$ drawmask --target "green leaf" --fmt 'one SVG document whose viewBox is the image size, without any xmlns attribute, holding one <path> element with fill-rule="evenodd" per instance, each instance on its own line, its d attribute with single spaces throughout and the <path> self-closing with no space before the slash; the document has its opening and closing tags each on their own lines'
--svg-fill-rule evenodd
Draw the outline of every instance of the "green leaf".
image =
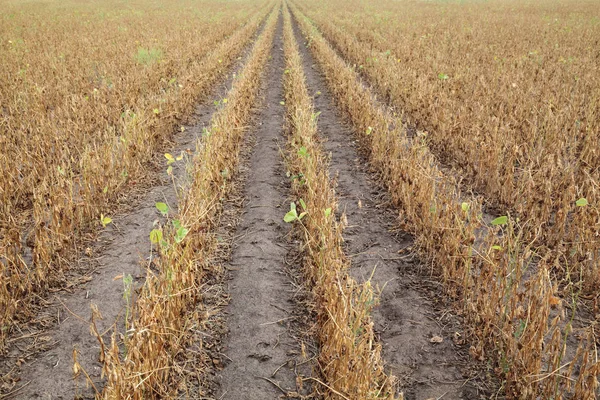
<svg viewBox="0 0 600 400">
<path fill-rule="evenodd" d="M 176 231 L 175 241 L 178 243 L 181 243 L 187 235 L 189 232 L 190 231 L 186 228 L 182 226 Z"/>
<path fill-rule="evenodd" d="M 161 112 L 160 111 L 158 108 L 154 108 L 156 109 L 153 109 L 153 113 L 156 115 L 157 115 Z"/>
<path fill-rule="evenodd" d="M 110 217 L 106 216 L 105 216 L 102 214 L 101 213 L 100 221 L 103 227 L 105 227 L 113 221 Z"/>
<path fill-rule="evenodd" d="M 366 135 L 370 135 L 372 133 L 373 129 L 371 126 L 369 126 L 366 131 L 366 133 L 365 131 Z"/>
<path fill-rule="evenodd" d="M 284 101 L 280 101 L 279 104 L 281 105 L 285 105 L 285 102 Z"/>
<path fill-rule="evenodd" d="M 167 160 L 167 165 L 170 165 L 174 163 L 175 162 L 175 158 L 169 153 L 165 153 L 165 155 L 164 155 Z"/>
<path fill-rule="evenodd" d="M 182 225 L 181 224 L 180 220 L 173 220 L 172 223 L 175 229 L 177 229 L 181 228 Z"/>
<path fill-rule="evenodd" d="M 449 76 L 448 75 L 443 73 L 439 73 L 438 76 L 439 79 L 441 80 L 445 80 L 449 79 Z"/>
<path fill-rule="evenodd" d="M 155 205 L 159 212 L 164 216 L 168 214 L 168 211 L 169 209 L 166 203 L 161 202 L 157 202 Z"/>
<path fill-rule="evenodd" d="M 285 222 L 288 223 L 292 222 L 298 219 L 298 215 L 296 209 L 296 205 L 293 201 L 291 204 L 290 202 L 290 210 L 289 212 L 285 214 L 284 219 Z"/>
<path fill-rule="evenodd" d="M 588 205 L 588 202 L 586 198 L 581 198 L 575 202 L 578 207 L 583 207 Z"/>
<path fill-rule="evenodd" d="M 500 250 L 498 251 L 502 250 L 502 247 L 498 245 L 494 245 L 493 247 L 492 245 L 492 249 L 496 250 Z"/>
<path fill-rule="evenodd" d="M 498 217 L 492 221 L 491 220 L 491 224 L 495 226 L 500 225 L 506 225 L 508 221 L 508 217 L 506 216 L 501 216 L 499 217 Z"/>
<path fill-rule="evenodd" d="M 308 153 L 308 151 L 306 147 L 302 146 L 298 151 L 298 155 L 302 157 L 307 157 Z"/>
<path fill-rule="evenodd" d="M 168 175 L 172 175 L 173 169 L 173 168 L 170 164 L 167 169 L 167 173 Z"/>
<path fill-rule="evenodd" d="M 150 239 L 151 243 L 156 244 L 162 241 L 163 237 L 163 234 L 161 230 L 157 229 L 153 229 L 150 233 Z"/>
<path fill-rule="evenodd" d="M 324 210 L 325 217 L 329 217 L 331 215 L 332 209 L 331 207 Z"/>
<path fill-rule="evenodd" d="M 284 217 L 284 221 L 287 223 L 290 223 L 296 220 L 297 218 L 297 214 L 295 210 L 292 210 L 287 213 L 286 213 Z"/>
<path fill-rule="evenodd" d="M 301 205 L 303 210 L 305 211 L 307 209 L 305 201 L 301 198 L 299 200 L 300 205 Z"/>
<path fill-rule="evenodd" d="M 467 212 L 470 208 L 470 204 L 466 202 L 463 202 L 461 205 L 461 209 L 465 212 Z"/>
</svg>

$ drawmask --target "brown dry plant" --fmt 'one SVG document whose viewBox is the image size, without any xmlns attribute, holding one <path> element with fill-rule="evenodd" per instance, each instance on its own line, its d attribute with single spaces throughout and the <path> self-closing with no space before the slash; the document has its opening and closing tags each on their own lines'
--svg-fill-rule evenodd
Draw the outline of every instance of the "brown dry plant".
<svg viewBox="0 0 600 400">
<path fill-rule="evenodd" d="M 197 143 L 197 151 L 193 163 L 192 180 L 183 197 L 177 221 L 172 227 L 165 226 L 157 245 L 160 249 L 159 271 L 147 270 L 147 278 L 136 303 L 122 349 L 117 333 L 113 334 L 105 359 L 103 372 L 108 381 L 102 397 L 108 399 L 130 399 L 173 398 L 177 391 L 177 382 L 173 382 L 172 366 L 178 353 L 184 351 L 190 335 L 188 326 L 206 321 L 206 315 L 194 311 L 200 302 L 204 279 L 209 269 L 220 267 L 210 263 L 216 247 L 214 230 L 218 225 L 223 200 L 231 190 L 232 181 L 230 175 L 236 171 L 241 147 L 252 110 L 256 102 L 262 74 L 270 52 L 280 8 L 278 3 L 270 13 L 263 31 L 257 40 L 246 63 L 227 96 L 228 102 L 213 115 L 210 128 Z"/>
<path fill-rule="evenodd" d="M 476 199 L 467 197 L 459 192 L 457 182 L 440 169 L 425 140 L 421 136 L 409 137 L 400 119 L 379 105 L 368 88 L 363 85 L 355 71 L 339 57 L 306 17 L 293 7 L 296 17 L 307 37 L 310 49 L 321 66 L 331 91 L 335 94 L 339 105 L 353 125 L 359 139 L 400 211 L 401 221 L 415 236 L 422 253 L 432 262 L 433 272 L 441 277 L 449 294 L 455 298 L 469 324 L 473 340 L 472 355 L 482 360 L 489 359 L 495 364 L 494 372 L 504 379 L 506 393 L 509 397 L 533 399 L 545 392 L 556 395 L 578 393 L 593 397 L 597 388 L 597 359 L 592 337 L 583 340 L 576 355 L 566 360 L 564 346 L 545 346 L 550 337 L 565 343 L 572 327 L 568 317 L 551 309 L 557 305 L 555 294 L 557 289 L 549 278 L 547 265 L 534 257 L 535 248 L 526 240 L 522 227 L 508 217 L 503 228 L 487 227 L 480 218 L 481 208 Z M 570 366 L 578 366 L 579 372 L 569 376 L 561 370 L 549 370 L 551 362 L 558 359 Z M 572 380 L 577 380 L 579 389 L 573 389 Z M 553 312 L 557 319 L 550 321 Z"/>
<path fill-rule="evenodd" d="M 323 380 L 320 386 L 326 399 L 395 399 L 395 378 L 385 373 L 381 356 L 381 345 L 376 339 L 370 314 L 372 309 L 377 303 L 377 296 L 369 281 L 359 285 L 348 273 L 350 263 L 343 250 L 342 224 L 336 220 L 337 200 L 328 175 L 328 162 L 319 143 L 317 135 L 317 118 L 306 86 L 302 63 L 292 28 L 291 19 L 288 8 L 284 6 L 284 48 L 286 63 L 284 82 L 289 132 L 287 164 L 291 174 L 303 177 L 294 180 L 293 190 L 298 199 L 295 203 L 298 210 L 295 221 L 300 228 L 306 251 L 304 263 L 304 275 L 315 297 L 320 348 L 318 359 L 319 373 Z"/>
<path fill-rule="evenodd" d="M 61 286 L 71 256 L 76 252 L 76 240 L 101 225 L 100 216 L 115 211 L 115 202 L 147 177 L 151 160 L 191 113 L 197 101 L 205 97 L 209 89 L 236 59 L 268 11 L 264 2 L 240 11 L 215 3 L 193 2 L 156 9 L 144 1 L 127 10 L 114 11 L 109 4 L 97 7 L 71 4 L 68 12 L 59 7 L 41 11 L 22 5 L 9 6 L 1 15 L 0 36 L 9 40 L 0 44 L 0 69 L 8 74 L 11 79 L 0 79 L 0 244 L 0 349 L 15 323 L 27 319 L 29 307 L 49 286 Z M 214 11 L 204 15 L 197 15 L 197 6 Z"/>
</svg>

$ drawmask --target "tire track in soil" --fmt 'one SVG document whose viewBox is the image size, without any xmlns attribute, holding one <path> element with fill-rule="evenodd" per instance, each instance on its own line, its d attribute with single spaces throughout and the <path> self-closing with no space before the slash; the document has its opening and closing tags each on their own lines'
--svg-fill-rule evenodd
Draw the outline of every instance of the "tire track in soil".
<svg viewBox="0 0 600 400">
<path fill-rule="evenodd" d="M 393 234 L 397 214 L 386 206 L 386 197 L 367 169 L 367 161 L 361 156 L 352 131 L 343 122 L 318 67 L 307 48 L 295 19 L 294 29 L 303 59 L 303 65 L 309 90 L 314 94 L 315 111 L 320 112 L 319 127 L 325 150 L 331 154 L 330 173 L 336 179 L 340 210 L 345 210 L 348 226 L 344 231 L 345 249 L 351 260 L 351 275 L 361 283 L 372 275 L 372 282 L 381 289 L 380 304 L 373 312 L 375 327 L 383 346 L 383 357 L 393 374 L 399 378 L 400 388 L 407 400 L 449 399 L 474 399 L 478 397 L 476 388 L 465 382 L 467 378 L 463 376 L 468 360 L 464 351 L 453 343 L 453 333 L 461 331 L 457 318 L 453 317 L 445 305 L 439 304 L 440 290 L 427 285 L 422 281 L 428 279 L 425 268 L 412 254 L 404 255 L 398 253 L 413 246 L 413 239 L 401 232 Z M 435 337 L 442 337 L 442 343 L 433 343 Z M 446 309 L 443 315 L 440 308 Z"/>
<path fill-rule="evenodd" d="M 231 400 L 253 400 L 276 399 L 288 392 L 296 392 L 296 371 L 299 343 L 290 332 L 294 323 L 294 289 L 286 272 L 287 266 L 286 257 L 291 250 L 287 237 L 290 227 L 281 219 L 286 211 L 288 186 L 285 175 L 285 167 L 280 155 L 280 147 L 285 148 L 283 129 L 285 110 L 281 102 L 284 98 L 282 75 L 285 67 L 282 34 L 283 22 L 280 14 L 271 54 L 272 58 L 267 66 L 262 90 L 264 97 L 261 110 L 257 118 L 254 147 L 247 163 L 247 178 L 243 192 L 246 199 L 229 263 L 227 269 L 231 271 L 231 279 L 226 288 L 231 300 L 225 311 L 229 335 L 223 342 L 224 362 L 225 366 L 220 375 L 221 394 L 215 398 Z"/>
<path fill-rule="evenodd" d="M 59 291 L 54 295 L 53 304 L 41 312 L 36 319 L 54 321 L 54 326 L 46 331 L 36 333 L 35 338 L 47 343 L 46 348 L 29 360 L 19 349 L 13 348 L 6 358 L 23 359 L 19 375 L 23 388 L 9 398 L 54 399 L 94 398 L 95 390 L 87 387 L 83 377 L 73 380 L 73 349 L 76 345 L 79 352 L 78 361 L 90 376 L 100 392 L 104 383 L 101 377 L 102 365 L 99 361 L 100 345 L 90 331 L 91 304 L 96 304 L 104 319 L 96 321 L 99 331 L 103 334 L 105 343 L 110 343 L 110 336 L 114 330 L 115 324 L 121 333 L 124 329 L 125 302 L 123 281 L 114 277 L 130 275 L 134 278 L 134 284 L 137 289 L 144 284 L 145 267 L 141 265 L 141 259 L 147 264 L 151 250 L 149 236 L 155 220 L 162 219 L 155 206 L 156 202 L 166 202 L 172 210 L 176 210 L 177 196 L 172 179 L 165 171 L 163 154 L 157 154 L 155 167 L 158 175 L 158 184 L 141 191 L 128 212 L 112 217 L 114 221 L 101 232 L 92 247 L 96 257 L 83 260 L 93 266 L 89 275 L 83 277 L 85 284 L 69 291 Z M 183 152 L 190 153 L 195 151 L 196 140 L 202 136 L 204 128 L 210 126 L 212 116 L 216 109 L 213 100 L 223 98 L 232 85 L 235 74 L 241 69 L 253 43 L 261 32 L 261 27 L 242 53 L 242 57 L 217 83 L 209 96 L 199 104 L 191 118 L 192 124 L 184 125 L 186 131 L 175 134 L 169 151 L 174 157 Z M 173 172 L 178 188 L 187 181 L 186 162 L 180 161 L 173 164 Z"/>
</svg>

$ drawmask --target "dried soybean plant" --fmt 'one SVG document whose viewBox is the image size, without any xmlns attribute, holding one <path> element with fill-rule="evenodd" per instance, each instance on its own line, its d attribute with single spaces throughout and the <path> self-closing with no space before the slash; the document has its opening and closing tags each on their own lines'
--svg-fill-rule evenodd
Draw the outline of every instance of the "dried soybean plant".
<svg viewBox="0 0 600 400">
<path fill-rule="evenodd" d="M 305 6 L 329 40 L 393 106 L 427 134 L 426 141 L 439 160 L 456 168 L 462 180 L 472 189 L 484 194 L 486 205 L 501 208 L 532 222 L 526 226 L 528 239 L 537 238 L 538 251 L 543 251 L 562 286 L 581 285 L 585 295 L 595 300 L 600 286 L 599 252 L 600 210 L 598 203 L 600 118 L 600 82 L 595 53 L 588 51 L 600 32 L 596 19 L 600 16 L 594 3 L 582 1 L 532 3 L 526 2 L 498 1 L 457 6 L 402 4 L 391 2 L 378 3 L 377 7 L 363 7 L 355 2 L 348 12 L 331 14 L 328 8 L 341 9 L 333 3 Z M 388 18 L 401 13 L 411 15 L 410 19 Z M 433 26 L 427 22 L 439 21 Z"/>
<path fill-rule="evenodd" d="M 0 79 L 0 336 L 0 349 L 15 323 L 27 317 L 30 304 L 50 286 L 61 286 L 69 258 L 74 252 L 74 242 L 92 229 L 106 224 L 118 198 L 147 178 L 150 160 L 179 127 L 182 119 L 191 114 L 196 103 L 236 59 L 256 29 L 259 20 L 267 11 L 265 3 L 256 3 L 243 10 L 210 2 L 190 1 L 157 9 L 143 2 L 130 9 L 101 5 L 72 4 L 66 9 L 50 7 L 41 11 L 22 4 L 11 6 L 1 16 L 0 35 L 9 40 L 1 44 L 0 69 L 10 75 L 10 79 Z M 211 12 L 201 15 L 192 11 L 202 7 Z"/>
<path fill-rule="evenodd" d="M 284 81 L 289 131 L 287 161 L 290 174 L 299 178 L 293 180 L 293 190 L 298 198 L 284 218 L 287 222 L 293 222 L 301 226 L 307 253 L 304 261 L 304 275 L 315 297 L 319 340 L 320 346 L 318 360 L 321 385 L 326 399 L 395 399 L 395 377 L 385 374 L 381 354 L 381 345 L 376 341 L 370 312 L 377 302 L 376 294 L 369 281 L 360 285 L 348 274 L 349 262 L 342 248 L 342 224 L 336 220 L 337 201 L 328 174 L 328 164 L 317 138 L 317 118 L 305 82 L 301 59 L 293 33 L 289 11 L 284 6 L 284 47 L 286 62 Z"/>
<path fill-rule="evenodd" d="M 293 7 L 296 17 L 307 37 L 312 51 L 322 68 L 331 90 L 335 93 L 339 105 L 346 113 L 364 147 L 369 152 L 371 163 L 379 172 L 401 214 L 406 227 L 414 233 L 423 254 L 432 261 L 449 294 L 455 298 L 470 325 L 474 343 L 471 351 L 474 357 L 493 360 L 496 373 L 504 379 L 506 395 L 513 398 L 535 398 L 543 393 L 593 396 L 597 387 L 596 377 L 598 369 L 592 338 L 585 337 L 574 357 L 566 361 L 564 344 L 572 328 L 571 320 L 555 296 L 557 287 L 549 278 L 547 265 L 536 257 L 535 248 L 526 238 L 520 225 L 506 216 L 498 217 L 490 226 L 482 225 L 481 209 L 476 199 L 468 199 L 458 191 L 456 181 L 442 172 L 422 137 L 408 137 L 401 120 L 378 106 L 370 90 L 361 83 L 355 71 L 341 59 L 298 9 Z M 572 377 L 550 367 L 557 359 L 563 368 L 571 366 Z"/>
<path fill-rule="evenodd" d="M 192 180 L 182 200 L 179 217 L 171 221 L 171 225 L 152 232 L 151 239 L 158 246 L 160 254 L 158 273 L 147 269 L 148 276 L 135 305 L 135 310 L 123 349 L 119 345 L 117 332 L 113 335 L 105 357 L 103 372 L 108 380 L 102 396 L 107 399 L 131 399 L 168 398 L 175 395 L 178 387 L 171 370 L 174 358 L 185 349 L 190 337 L 189 326 L 204 322 L 206 317 L 194 311 L 201 301 L 200 289 L 209 270 L 218 267 L 210 263 L 216 247 L 214 230 L 218 225 L 223 200 L 231 189 L 230 174 L 236 171 L 241 147 L 249 118 L 256 100 L 261 78 L 272 44 L 280 6 L 278 3 L 270 13 L 263 31 L 257 40 L 244 67 L 227 96 L 228 102 L 213 115 L 210 127 L 199 141 L 192 168 Z"/>
</svg>

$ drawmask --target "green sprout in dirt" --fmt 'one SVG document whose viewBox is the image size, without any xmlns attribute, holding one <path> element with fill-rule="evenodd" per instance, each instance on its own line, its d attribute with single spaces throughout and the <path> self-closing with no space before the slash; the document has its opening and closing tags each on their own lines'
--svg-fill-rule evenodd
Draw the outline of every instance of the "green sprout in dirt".
<svg viewBox="0 0 600 400">
<path fill-rule="evenodd" d="M 296 203 L 291 201 L 290 206 L 290 211 L 287 212 L 283 219 L 287 223 L 291 223 L 296 221 L 301 222 L 302 218 L 307 214 L 306 208 L 307 209 L 306 205 L 303 199 L 299 199 L 299 202 L 303 210 L 300 214 L 298 214 L 297 209 Z"/>
<path fill-rule="evenodd" d="M 101 214 L 100 218 L 100 222 L 103 227 L 104 228 L 111 223 L 112 223 L 113 220 L 109 217 L 104 215 L 105 214 Z"/>
</svg>

